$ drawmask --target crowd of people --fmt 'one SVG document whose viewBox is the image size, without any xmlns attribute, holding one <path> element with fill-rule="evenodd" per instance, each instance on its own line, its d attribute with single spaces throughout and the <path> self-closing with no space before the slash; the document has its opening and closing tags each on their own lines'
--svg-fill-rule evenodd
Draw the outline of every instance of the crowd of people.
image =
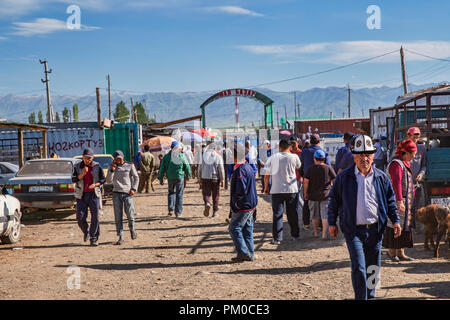
<svg viewBox="0 0 450 320">
<path fill-rule="evenodd" d="M 414 260 L 405 254 L 404 248 L 412 248 L 414 243 L 415 213 L 420 206 L 420 183 L 425 173 L 426 148 L 420 144 L 420 130 L 414 127 L 409 129 L 405 140 L 400 142 L 392 159 L 386 157 L 386 141 L 377 137 L 372 138 L 366 135 L 343 134 L 344 146 L 338 150 L 333 167 L 329 155 L 320 147 L 321 137 L 317 134 L 312 134 L 304 141 L 294 136 L 282 139 L 277 144 L 278 152 L 273 152 L 270 141 L 266 140 L 259 152 L 248 140 L 244 144 L 234 143 L 232 149 L 226 144 L 210 143 L 191 148 L 174 141 L 169 152 L 159 157 L 160 162 L 159 171 L 155 167 L 155 159 L 146 145 L 140 154 L 137 163 L 125 162 L 123 152 L 119 150 L 114 153 L 114 161 L 105 177 L 98 164 L 92 161 L 94 153 L 89 148 L 83 151 L 83 160 L 74 167 L 73 180 L 76 184 L 77 220 L 85 241 L 90 239 L 91 245 L 97 246 L 100 232 L 98 214 L 99 208 L 100 186 L 106 181 L 113 184 L 113 206 L 118 240 L 117 245 L 123 244 L 123 210 L 127 216 L 131 238 L 136 239 L 133 196 L 136 192 L 148 192 L 153 178 L 158 179 L 162 186 L 167 179 L 168 189 L 168 216 L 181 217 L 183 210 L 183 195 L 187 179 L 196 179 L 203 198 L 205 217 L 217 217 L 220 212 L 220 192 L 229 189 L 230 201 L 226 208 L 229 232 L 236 249 L 235 262 L 251 261 L 255 259 L 253 240 L 253 228 L 256 218 L 258 201 L 257 180 L 258 172 L 261 179 L 261 194 L 270 195 L 273 216 L 271 244 L 280 245 L 285 239 L 283 235 L 283 216 L 286 212 L 292 241 L 299 241 L 301 232 L 312 232 L 313 236 L 327 241 L 336 238 L 340 230 L 344 235 L 351 262 L 351 276 L 356 299 L 370 299 L 375 297 L 375 288 L 367 284 L 369 266 L 381 267 L 381 247 L 388 249 L 388 257 L 394 262 Z M 88 207 L 91 212 L 91 225 L 87 223 Z"/>
</svg>

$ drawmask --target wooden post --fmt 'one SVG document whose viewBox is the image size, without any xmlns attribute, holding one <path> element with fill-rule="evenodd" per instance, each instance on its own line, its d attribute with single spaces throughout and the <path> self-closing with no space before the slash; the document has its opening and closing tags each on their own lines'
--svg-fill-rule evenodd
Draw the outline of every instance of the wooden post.
<svg viewBox="0 0 450 320">
<path fill-rule="evenodd" d="M 401 59 L 402 77 L 403 82 L 404 94 L 407 94 L 408 92 L 407 86 L 406 73 L 405 68 L 404 53 L 403 48 L 401 45 L 400 53 Z"/>
<path fill-rule="evenodd" d="M 24 163 L 23 143 L 23 133 L 21 128 L 18 128 L 18 143 L 19 161 L 19 166 L 20 168 L 23 167 Z"/>
</svg>

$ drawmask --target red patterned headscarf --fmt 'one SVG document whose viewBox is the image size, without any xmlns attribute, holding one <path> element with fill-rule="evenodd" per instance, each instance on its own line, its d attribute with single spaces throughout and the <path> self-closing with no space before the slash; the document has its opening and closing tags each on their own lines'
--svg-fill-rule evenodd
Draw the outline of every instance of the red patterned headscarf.
<svg viewBox="0 0 450 320">
<path fill-rule="evenodd" d="M 411 153 L 417 151 L 417 146 L 411 139 L 407 139 L 400 142 L 396 150 L 395 155 L 396 158 L 400 158 L 404 153 Z"/>
</svg>

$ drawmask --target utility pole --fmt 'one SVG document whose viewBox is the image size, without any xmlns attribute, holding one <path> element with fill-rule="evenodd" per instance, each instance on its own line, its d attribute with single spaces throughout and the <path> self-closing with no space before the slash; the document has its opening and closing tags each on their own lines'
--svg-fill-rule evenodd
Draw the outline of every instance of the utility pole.
<svg viewBox="0 0 450 320">
<path fill-rule="evenodd" d="M 287 112 L 286 105 L 284 105 L 285 114 L 285 118 L 286 128 L 288 127 L 287 116 Z"/>
<path fill-rule="evenodd" d="M 297 108 L 296 97 L 296 91 L 294 91 L 294 113 L 295 115 L 294 122 L 297 118 L 297 111 L 296 106 Z"/>
<path fill-rule="evenodd" d="M 277 116 L 277 128 L 281 127 L 280 126 L 279 117 L 279 112 L 278 111 L 276 112 Z"/>
<path fill-rule="evenodd" d="M 46 85 L 47 100 L 48 112 L 48 116 L 47 120 L 49 123 L 53 123 L 53 118 L 54 120 L 53 113 L 53 108 L 51 104 L 49 86 L 49 81 L 48 74 L 52 72 L 52 69 L 48 70 L 47 63 L 46 59 L 45 61 L 39 60 L 40 62 L 40 64 L 44 64 L 44 66 L 45 80 L 41 79 L 42 83 L 45 83 Z"/>
<path fill-rule="evenodd" d="M 300 118 L 300 103 L 297 103 L 298 113 L 298 118 Z"/>
<path fill-rule="evenodd" d="M 351 100 L 350 96 L 351 94 L 351 90 L 349 84 L 348 85 L 348 90 L 347 88 L 348 92 L 348 118 L 352 117 L 351 116 Z"/>
<path fill-rule="evenodd" d="M 108 83 L 108 98 L 109 114 L 109 118 L 107 119 L 111 119 L 111 104 L 110 87 L 110 76 L 108 73 L 107 77 Z"/>
<path fill-rule="evenodd" d="M 100 96 L 100 88 L 96 88 L 97 105 L 97 112 L 98 126 L 100 129 L 101 123 L 101 113 Z"/>
<path fill-rule="evenodd" d="M 134 110 L 133 101 L 131 97 L 130 96 L 131 104 L 131 122 L 135 122 L 134 119 L 135 119 L 134 116 Z"/>
<path fill-rule="evenodd" d="M 405 67 L 404 54 L 403 47 L 401 46 L 400 50 L 401 62 L 402 76 L 403 84 L 404 94 L 407 94 L 408 92 L 407 86 L 406 73 Z"/>
</svg>

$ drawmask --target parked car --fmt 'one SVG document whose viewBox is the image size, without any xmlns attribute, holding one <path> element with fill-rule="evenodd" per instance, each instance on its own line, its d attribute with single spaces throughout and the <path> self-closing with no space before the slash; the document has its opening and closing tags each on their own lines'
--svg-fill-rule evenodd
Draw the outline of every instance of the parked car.
<svg viewBox="0 0 450 320">
<path fill-rule="evenodd" d="M 6 184 L 8 180 L 14 177 L 19 170 L 19 168 L 17 165 L 7 162 L 0 162 L 0 186 L 2 186 Z"/>
<path fill-rule="evenodd" d="M 108 170 L 113 162 L 114 160 L 113 156 L 109 154 L 95 154 L 94 157 L 93 161 L 98 162 L 101 168 L 103 169 L 105 177 L 106 177 Z M 106 203 L 106 199 L 111 198 L 112 198 L 113 184 L 106 184 L 105 182 L 102 186 L 102 203 L 104 204 Z M 81 160 L 83 156 L 75 156 L 74 159 Z"/>
<path fill-rule="evenodd" d="M 75 185 L 72 181 L 72 175 L 73 167 L 77 160 L 70 158 L 57 158 L 55 159 L 48 159 L 28 160 L 25 164 L 19 171 L 16 176 L 8 181 L 7 187 L 12 195 L 20 201 L 24 213 L 28 212 L 28 208 L 34 208 L 57 209 L 74 207 L 75 203 Z"/>
<path fill-rule="evenodd" d="M 0 195 L 0 239 L 2 243 L 7 244 L 11 244 L 16 242 L 20 240 L 21 226 L 21 215 L 22 217 L 20 202 L 13 196 L 9 195 L 6 188 L 2 188 L 2 191 Z"/>
</svg>

